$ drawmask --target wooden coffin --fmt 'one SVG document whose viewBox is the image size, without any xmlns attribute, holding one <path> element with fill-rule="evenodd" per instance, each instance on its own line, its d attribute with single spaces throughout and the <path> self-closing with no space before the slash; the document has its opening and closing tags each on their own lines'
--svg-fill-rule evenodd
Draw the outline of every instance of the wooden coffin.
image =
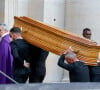
<svg viewBox="0 0 100 90">
<path fill-rule="evenodd" d="M 69 48 L 71 46 L 77 54 L 78 58 L 84 62 L 86 63 L 84 64 L 91 65 L 97 65 L 98 55 L 100 51 L 100 46 L 98 46 L 93 42 L 91 41 L 74 34 L 71 33 L 67 31 L 45 24 L 42 22 L 35 20 L 32 19 L 27 17 L 14 17 L 14 26 L 18 27 L 22 29 L 22 35 L 24 39 L 33 45 L 34 45 L 43 49 L 49 51 L 58 55 L 59 55 L 63 54 L 65 50 Z"/>
</svg>

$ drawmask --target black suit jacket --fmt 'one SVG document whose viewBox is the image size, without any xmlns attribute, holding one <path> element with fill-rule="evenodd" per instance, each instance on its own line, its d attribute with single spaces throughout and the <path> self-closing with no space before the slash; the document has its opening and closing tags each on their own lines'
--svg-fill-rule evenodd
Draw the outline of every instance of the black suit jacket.
<svg viewBox="0 0 100 90">
<path fill-rule="evenodd" d="M 100 82 L 100 64 L 99 62 L 99 66 L 89 66 L 90 74 L 90 81 L 93 82 Z"/>
<path fill-rule="evenodd" d="M 89 70 L 87 66 L 82 63 L 81 61 L 77 61 L 73 63 L 69 64 L 64 63 L 65 55 L 63 54 L 60 58 L 58 62 L 58 65 L 63 68 L 69 71 L 69 74 L 70 82 L 89 82 L 90 80 L 89 74 Z"/>
<path fill-rule="evenodd" d="M 31 66 L 32 72 L 36 77 L 36 75 L 39 76 L 45 76 L 46 72 L 46 66 L 45 68 L 46 59 L 49 53 L 49 52 L 42 49 L 34 46 L 32 44 L 30 51 L 31 49 Z"/>
<path fill-rule="evenodd" d="M 22 65 L 24 65 L 24 60 L 27 60 L 25 61 L 30 62 L 30 54 L 29 47 L 28 43 L 25 43 L 27 42 L 22 39 L 18 39 L 16 40 L 15 40 L 11 42 L 11 46 L 12 54 L 14 59 L 13 64 L 13 74 L 16 75 L 21 73 L 21 71 L 19 70 L 26 68 Z"/>
</svg>

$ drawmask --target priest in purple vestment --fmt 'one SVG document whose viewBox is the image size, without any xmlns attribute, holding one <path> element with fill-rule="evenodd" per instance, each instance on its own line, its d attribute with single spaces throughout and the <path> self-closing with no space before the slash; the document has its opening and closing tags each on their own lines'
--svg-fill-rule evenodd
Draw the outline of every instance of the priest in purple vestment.
<svg viewBox="0 0 100 90">
<path fill-rule="evenodd" d="M 8 32 L 5 24 L 0 24 L 0 71 L 1 71 L 6 74 L 12 78 L 12 61 L 13 59 L 11 53 L 10 40 Z M 13 82 L 11 80 L 7 78 L 3 75 L 0 73 L 0 84 L 8 84 Z"/>
</svg>

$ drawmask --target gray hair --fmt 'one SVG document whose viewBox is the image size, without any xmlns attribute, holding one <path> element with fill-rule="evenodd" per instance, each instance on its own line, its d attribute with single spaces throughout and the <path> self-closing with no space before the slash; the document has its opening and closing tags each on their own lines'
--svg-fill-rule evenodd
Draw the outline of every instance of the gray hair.
<svg viewBox="0 0 100 90">
<path fill-rule="evenodd" d="M 0 28 L 1 26 L 4 30 L 8 31 L 7 25 L 5 24 L 0 24 Z"/>
<path fill-rule="evenodd" d="M 74 52 L 67 52 L 65 55 L 66 58 L 74 59 L 78 57 L 77 56 Z"/>
</svg>

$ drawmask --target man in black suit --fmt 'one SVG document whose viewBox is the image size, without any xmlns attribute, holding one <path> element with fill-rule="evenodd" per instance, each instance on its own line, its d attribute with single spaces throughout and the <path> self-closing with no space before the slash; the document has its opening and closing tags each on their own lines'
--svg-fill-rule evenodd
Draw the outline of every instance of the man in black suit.
<svg viewBox="0 0 100 90">
<path fill-rule="evenodd" d="M 98 62 L 98 66 L 89 66 L 90 74 L 90 81 L 93 82 L 100 82 L 100 62 Z"/>
<path fill-rule="evenodd" d="M 19 82 L 23 83 L 26 82 L 26 81 L 29 75 L 29 84 L 30 83 L 43 82 L 46 72 L 45 62 L 47 57 L 49 53 L 49 52 L 42 49 L 34 46 L 24 41 L 21 36 L 21 30 L 17 27 L 15 27 L 10 30 L 10 35 L 13 39 L 14 41 L 11 42 L 12 52 L 14 58 L 13 69 L 14 79 Z M 29 74 L 26 72 L 26 74 L 22 76 L 21 73 L 25 73 L 25 72 L 23 72 L 27 70 L 29 73 Z M 19 77 L 18 75 L 19 73 Z"/>
<path fill-rule="evenodd" d="M 32 70 L 31 69 L 31 73 L 29 77 L 29 82 L 31 83 L 35 82 L 36 83 L 42 83 L 46 74 L 46 66 L 45 66 L 47 55 L 48 57 L 49 52 L 37 47 L 33 46 L 32 46 L 30 50 L 31 50 L 31 55 L 32 59 L 30 63 L 30 66 Z"/>
<path fill-rule="evenodd" d="M 11 43 L 11 47 L 12 53 L 14 59 L 13 64 L 13 77 L 17 82 L 21 83 L 25 83 L 26 82 L 30 72 L 30 62 L 29 64 L 30 60 L 30 55 L 29 46 L 26 42 L 26 40 L 25 42 L 21 36 L 21 30 L 17 27 L 13 27 L 10 31 L 10 35 L 13 40 Z"/>
<path fill-rule="evenodd" d="M 69 74 L 70 82 L 89 82 L 90 80 L 89 74 L 89 70 L 87 66 L 85 65 L 84 64 L 84 63 L 77 59 L 76 54 L 74 53 L 69 49 L 68 51 L 61 56 L 58 62 L 58 65 L 63 68 L 69 71 Z M 66 64 L 64 61 L 65 59 L 67 62 Z"/>
<path fill-rule="evenodd" d="M 98 60 L 98 66 L 87 66 L 89 67 L 90 75 L 90 82 L 100 82 L 100 60 Z M 91 30 L 92 29 L 86 28 L 84 29 L 83 30 L 83 37 L 89 39 L 90 41 L 92 33 Z M 97 43 L 95 41 L 94 43 L 97 45 Z M 91 40 L 91 41 L 92 41 L 93 40 Z M 99 59 L 100 59 L 100 58 L 99 57 Z"/>
</svg>

